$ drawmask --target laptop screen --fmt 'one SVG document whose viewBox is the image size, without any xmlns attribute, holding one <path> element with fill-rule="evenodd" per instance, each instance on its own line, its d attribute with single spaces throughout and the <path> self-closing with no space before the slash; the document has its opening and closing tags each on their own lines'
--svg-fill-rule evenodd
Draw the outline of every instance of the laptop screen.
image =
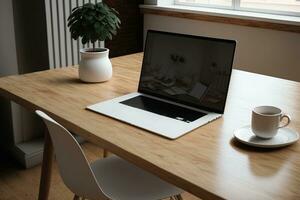
<svg viewBox="0 0 300 200">
<path fill-rule="evenodd" d="M 143 63 L 138 91 L 142 93 L 149 94 L 161 98 L 205 110 L 219 113 L 223 113 L 225 105 L 229 84 L 236 42 L 235 41 L 202 37 L 156 31 L 149 30 L 147 34 Z"/>
</svg>

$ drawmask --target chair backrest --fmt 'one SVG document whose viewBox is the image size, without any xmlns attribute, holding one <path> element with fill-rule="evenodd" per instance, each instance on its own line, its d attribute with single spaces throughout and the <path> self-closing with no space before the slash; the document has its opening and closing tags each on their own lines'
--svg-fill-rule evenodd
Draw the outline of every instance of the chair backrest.
<svg viewBox="0 0 300 200">
<path fill-rule="evenodd" d="M 35 111 L 44 121 L 47 127 L 53 144 L 60 173 L 63 180 L 66 186 L 74 193 L 79 196 L 84 197 L 90 199 L 108 199 L 107 197 L 101 190 L 93 172 L 80 146 L 71 133 L 62 126 L 47 115 L 41 111 Z"/>
</svg>

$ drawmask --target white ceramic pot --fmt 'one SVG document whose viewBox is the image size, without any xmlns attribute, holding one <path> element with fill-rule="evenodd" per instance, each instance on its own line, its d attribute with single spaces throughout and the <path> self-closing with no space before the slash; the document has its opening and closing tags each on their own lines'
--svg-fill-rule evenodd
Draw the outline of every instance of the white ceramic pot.
<svg viewBox="0 0 300 200">
<path fill-rule="evenodd" d="M 81 59 L 81 60 L 79 64 L 79 79 L 85 82 L 101 82 L 108 81 L 112 76 L 112 65 L 109 59 L 109 49 L 105 48 L 96 48 L 96 52 L 91 48 L 80 49 Z"/>
</svg>

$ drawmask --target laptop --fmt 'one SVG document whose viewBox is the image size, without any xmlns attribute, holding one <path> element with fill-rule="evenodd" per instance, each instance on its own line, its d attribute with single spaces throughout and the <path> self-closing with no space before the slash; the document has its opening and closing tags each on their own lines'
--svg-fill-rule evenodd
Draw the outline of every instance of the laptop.
<svg viewBox="0 0 300 200">
<path fill-rule="evenodd" d="M 138 91 L 103 102 L 88 106 L 87 109 L 116 119 L 141 128 L 170 139 L 175 139 L 187 133 L 220 117 L 224 112 L 232 68 L 236 43 L 235 41 L 165 32 L 150 30 L 147 33 L 143 62 L 139 82 Z"/>
</svg>

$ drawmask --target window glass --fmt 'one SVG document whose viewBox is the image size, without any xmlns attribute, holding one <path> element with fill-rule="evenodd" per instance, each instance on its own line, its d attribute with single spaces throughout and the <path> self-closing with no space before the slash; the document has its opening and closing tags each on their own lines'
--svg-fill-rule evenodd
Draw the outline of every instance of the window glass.
<svg viewBox="0 0 300 200">
<path fill-rule="evenodd" d="M 264 10 L 276 11 L 289 12 L 300 12 L 300 1 L 294 0 L 241 0 L 240 7 L 242 8 L 246 8 Z"/>
<path fill-rule="evenodd" d="M 300 0 L 175 0 L 175 4 L 187 5 L 192 6 L 203 6 L 220 8 L 221 7 L 226 7 L 230 9 L 239 10 L 254 11 L 258 12 L 271 13 L 289 15 L 300 15 Z"/>
<path fill-rule="evenodd" d="M 192 5 L 200 5 L 217 6 L 231 6 L 232 4 L 232 0 L 177 0 L 177 3 L 181 4 Z"/>
</svg>

